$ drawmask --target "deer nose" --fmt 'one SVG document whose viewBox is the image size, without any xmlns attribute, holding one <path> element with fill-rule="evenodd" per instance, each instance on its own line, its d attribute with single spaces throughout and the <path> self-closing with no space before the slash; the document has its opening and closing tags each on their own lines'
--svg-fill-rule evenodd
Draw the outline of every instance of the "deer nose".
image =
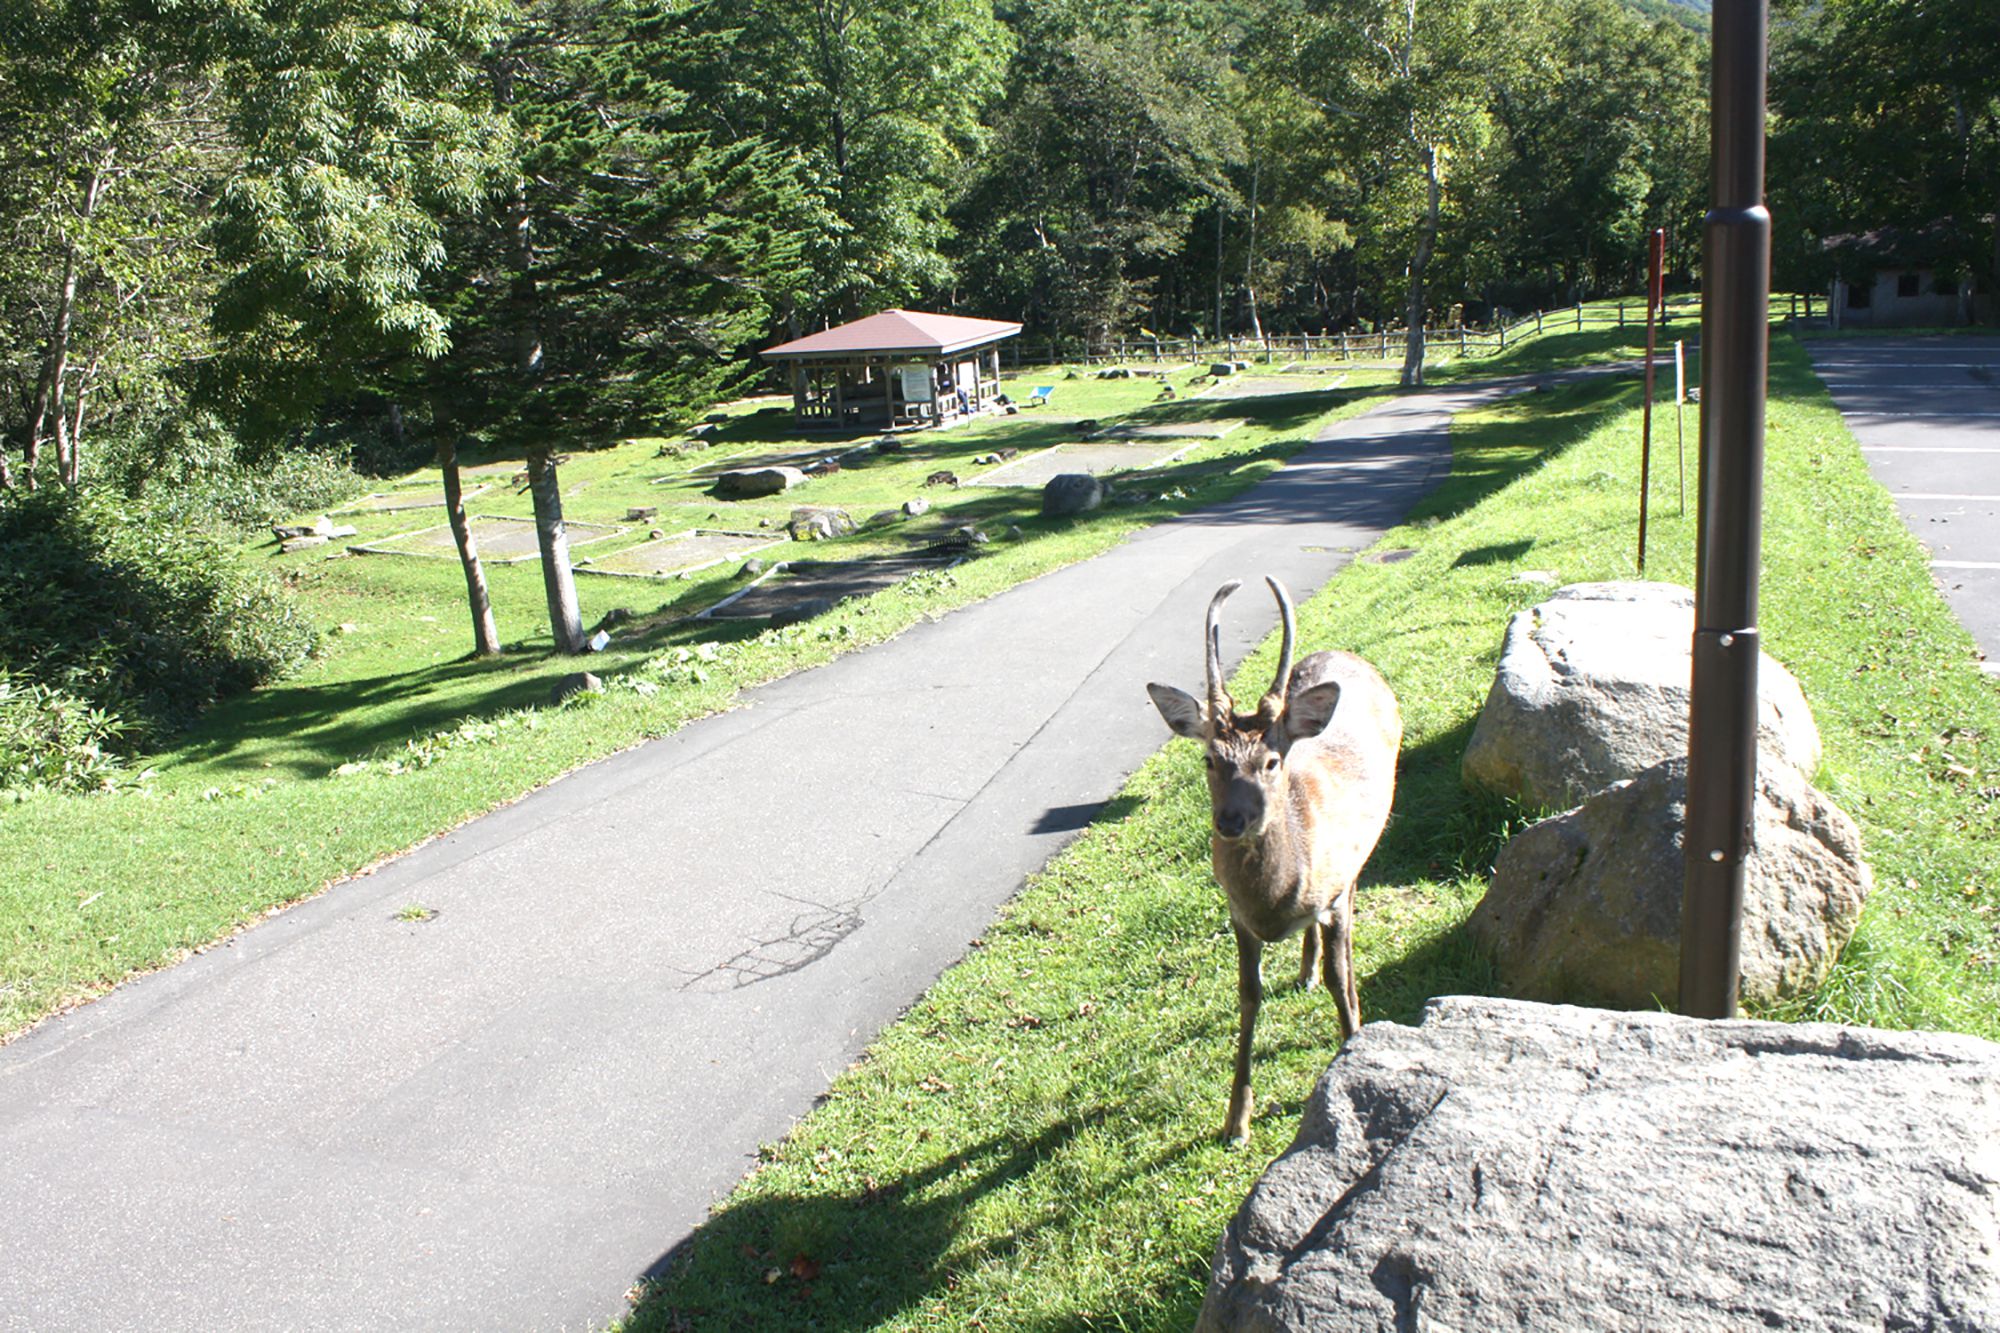
<svg viewBox="0 0 2000 1333">
<path fill-rule="evenodd" d="M 1215 814 L 1215 827 L 1222 836 L 1230 838 L 1240 837 L 1246 830 L 1248 823 L 1247 817 L 1242 811 L 1234 809 L 1224 809 Z"/>
</svg>

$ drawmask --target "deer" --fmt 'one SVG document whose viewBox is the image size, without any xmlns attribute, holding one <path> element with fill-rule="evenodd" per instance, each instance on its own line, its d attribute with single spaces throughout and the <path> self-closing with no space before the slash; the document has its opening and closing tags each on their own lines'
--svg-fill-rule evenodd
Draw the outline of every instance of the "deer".
<svg viewBox="0 0 2000 1333">
<path fill-rule="evenodd" d="M 1263 996 L 1263 949 L 1304 930 L 1299 986 L 1309 990 L 1320 976 L 1337 1007 L 1343 1046 L 1362 1024 L 1351 950 L 1355 885 L 1386 824 L 1392 802 L 1403 725 L 1395 696 L 1381 674 L 1363 658 L 1346 651 L 1315 651 L 1293 666 L 1296 618 L 1289 594 L 1278 580 L 1266 577 L 1283 622 L 1280 656 L 1273 684 L 1251 713 L 1239 713 L 1225 686 L 1220 659 L 1219 615 L 1223 604 L 1242 584 L 1226 582 L 1211 598 L 1206 621 L 1206 700 L 1156 681 L 1146 688 L 1172 732 L 1203 743 L 1211 807 L 1211 857 L 1214 874 L 1226 897 L 1237 950 L 1239 1023 L 1232 1084 L 1222 1138 L 1236 1145 L 1248 1139 L 1252 1114 L 1251 1068 L 1254 1031 Z"/>
</svg>

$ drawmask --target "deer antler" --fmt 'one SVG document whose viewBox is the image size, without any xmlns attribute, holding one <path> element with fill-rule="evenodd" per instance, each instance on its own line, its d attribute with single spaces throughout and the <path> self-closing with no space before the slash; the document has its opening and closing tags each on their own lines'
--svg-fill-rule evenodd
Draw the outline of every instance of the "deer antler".
<svg viewBox="0 0 2000 1333">
<path fill-rule="evenodd" d="M 1224 685 L 1220 654 L 1219 615 L 1222 604 L 1241 586 L 1240 581 L 1231 580 L 1220 587 L 1209 603 L 1206 621 L 1206 668 L 1208 705 L 1211 717 L 1218 728 L 1225 726 L 1234 714 L 1234 705 Z"/>
<path fill-rule="evenodd" d="M 1278 603 L 1283 631 L 1280 656 L 1273 683 L 1267 697 L 1275 696 L 1276 712 L 1281 712 L 1288 698 L 1289 682 L 1292 671 L 1296 628 L 1294 609 L 1286 589 L 1274 578 L 1266 575 L 1266 581 Z"/>
</svg>

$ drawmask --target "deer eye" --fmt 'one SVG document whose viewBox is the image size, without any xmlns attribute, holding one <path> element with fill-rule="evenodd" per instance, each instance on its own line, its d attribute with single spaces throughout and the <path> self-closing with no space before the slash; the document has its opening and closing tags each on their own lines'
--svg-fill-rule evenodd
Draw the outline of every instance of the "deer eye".
<svg viewBox="0 0 2000 1333">
<path fill-rule="evenodd" d="M 1263 763 L 1263 770 L 1267 773 L 1274 773 L 1280 766 L 1280 757 L 1275 754 L 1268 754 Z"/>
</svg>

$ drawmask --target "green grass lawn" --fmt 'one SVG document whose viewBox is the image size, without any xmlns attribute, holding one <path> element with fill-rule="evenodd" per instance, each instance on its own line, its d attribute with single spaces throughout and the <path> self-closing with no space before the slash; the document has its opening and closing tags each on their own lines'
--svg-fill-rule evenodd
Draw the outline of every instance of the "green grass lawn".
<svg viewBox="0 0 2000 1333">
<path fill-rule="evenodd" d="M 741 585 L 734 560 L 682 581 L 578 575 L 586 623 L 629 610 L 610 649 L 581 663 L 552 653 L 538 564 L 489 565 L 497 621 L 508 652 L 473 661 L 462 574 L 448 546 L 442 558 L 344 554 L 343 545 L 279 555 L 275 541 L 255 542 L 246 554 L 286 578 L 327 635 L 324 652 L 302 674 L 216 708 L 174 747 L 134 765 L 152 774 L 111 793 L 33 796 L 0 804 L 0 1040 L 137 972 L 168 964 L 249 922 L 586 763 L 729 705 L 739 689 L 796 670 L 1107 548 L 1137 527 L 1228 495 L 1263 476 L 1309 439 L 1320 422 L 1364 408 L 1379 371 L 1298 377 L 1300 393 L 1238 401 L 1203 395 L 1156 403 L 1156 384 L 1037 369 L 1007 386 L 1018 400 L 1036 383 L 1057 385 L 1050 406 L 911 437 L 905 452 L 866 456 L 773 500 L 718 502 L 694 468 L 807 446 L 766 402 L 733 404 L 712 448 L 648 439 L 575 455 L 560 470 L 567 518 L 627 529 L 573 552 L 593 561 L 662 533 L 703 526 L 779 535 L 794 504 L 844 506 L 859 520 L 922 495 L 932 513 L 835 542 L 773 546 L 762 558 L 852 558 L 904 551 L 972 521 L 994 538 L 971 560 L 785 630 L 686 618 Z M 1126 499 L 1079 519 L 1041 519 L 1038 490 L 924 485 L 935 470 L 976 475 L 975 457 L 1004 447 L 1028 451 L 1079 437 L 1077 421 L 1172 418 L 1242 418 L 1246 424 L 1170 465 L 1117 480 Z M 443 523 L 442 509 L 346 515 L 363 545 Z M 550 681 L 582 664 L 606 679 L 605 695 L 549 709 Z M 532 507 L 502 473 L 468 503 L 472 513 L 526 518 Z M 434 470 L 378 484 L 376 491 L 420 497 L 439 489 Z M 627 524 L 631 506 L 658 507 L 654 519 Z M 1194 371 L 1182 367 L 1172 381 L 1187 390 Z"/>
<path fill-rule="evenodd" d="M 1219 1231 L 1265 1164 L 1286 1145 L 1339 1031 L 1330 1001 L 1292 988 L 1281 953 L 1258 1035 L 1258 1117 L 1246 1152 L 1219 1145 L 1234 1028 L 1233 947 L 1206 856 L 1206 803 L 1196 746 L 1175 741 L 1141 769 L 1104 818 L 1028 886 L 975 948 L 872 1047 L 695 1236 L 629 1322 L 633 1329 L 1089 1328 L 1184 1329 L 1193 1321 Z M 1768 650 L 1795 671 L 1816 711 L 1827 753 L 1817 781 L 1860 822 L 1878 885 L 1851 946 L 1826 985 L 1776 1017 L 1954 1029 L 2000 1039 L 2000 987 L 1994 968 L 2000 810 L 2000 686 L 1979 672 L 1971 643 L 1932 588 L 1926 564 L 1794 344 L 1774 344 L 1761 627 Z M 1357 960 L 1366 1017 L 1410 1022 L 1431 995 L 1492 990 L 1492 974 L 1462 929 L 1498 846 L 1520 815 L 1460 786 L 1458 762 L 1490 680 L 1506 618 L 1543 594 L 1509 580 L 1521 569 L 1552 570 L 1563 582 L 1633 577 L 1638 436 L 1635 384 L 1603 381 L 1518 397 L 1455 424 L 1453 477 L 1383 544 L 1416 552 L 1397 564 L 1354 563 L 1301 610 L 1303 645 L 1352 647 L 1379 663 L 1400 694 L 1407 729 L 1396 812 L 1359 897 Z M 1693 574 L 1694 516 L 1677 514 L 1671 472 L 1656 472 L 1648 575 L 1687 583 Z M 1268 643 L 1240 677 L 1266 681 L 1275 651 Z"/>
</svg>

